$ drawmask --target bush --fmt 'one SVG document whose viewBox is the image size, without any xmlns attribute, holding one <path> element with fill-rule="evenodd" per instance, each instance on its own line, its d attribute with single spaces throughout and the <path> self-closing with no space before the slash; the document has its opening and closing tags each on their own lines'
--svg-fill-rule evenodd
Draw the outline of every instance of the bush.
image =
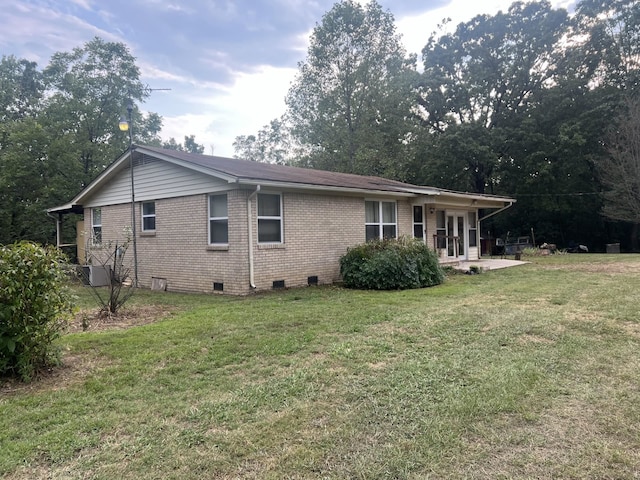
<svg viewBox="0 0 640 480">
<path fill-rule="evenodd" d="M 419 240 L 405 237 L 395 240 L 371 241 L 348 249 L 347 253 L 340 258 L 340 270 L 345 286 L 350 288 L 385 290 L 419 288 L 436 285 L 444 282 L 444 273 L 439 265 L 436 253 Z"/>
<path fill-rule="evenodd" d="M 66 263 L 64 255 L 58 250 L 52 247 L 44 247 L 28 242 L 22 242 L 7 246 L 0 246 L 0 375 L 16 375 L 27 381 L 31 379 L 37 370 L 58 361 L 58 350 L 54 348 L 53 341 L 60 336 L 65 326 L 65 322 L 72 311 L 71 295 L 65 286 L 66 278 L 63 267 Z"/>
</svg>

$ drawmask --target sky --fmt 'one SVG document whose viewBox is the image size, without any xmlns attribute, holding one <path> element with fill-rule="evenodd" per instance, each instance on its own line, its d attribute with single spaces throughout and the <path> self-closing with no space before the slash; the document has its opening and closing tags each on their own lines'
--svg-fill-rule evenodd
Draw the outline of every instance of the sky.
<svg viewBox="0 0 640 480">
<path fill-rule="evenodd" d="M 234 153 L 232 144 L 236 136 L 254 134 L 271 120 L 280 117 L 285 111 L 284 98 L 297 72 L 298 64 L 306 59 L 309 38 L 314 28 L 336 1 L 330 0 L 0 0 L 0 55 L 11 55 L 37 62 L 40 68 L 45 68 L 54 52 L 70 51 L 97 36 L 106 40 L 125 43 L 137 61 L 143 83 L 155 90 L 139 109 L 159 113 L 163 118 L 162 139 L 173 137 L 182 143 L 185 135 L 195 135 L 196 141 L 205 146 L 205 153 L 231 157 Z M 451 18 L 451 28 L 480 14 L 494 14 L 509 7 L 511 0 L 377 0 L 383 7 L 394 15 L 397 30 L 408 53 L 420 54 L 430 35 L 445 18 Z M 576 0 L 551 0 L 552 6 L 570 9 Z"/>
</svg>

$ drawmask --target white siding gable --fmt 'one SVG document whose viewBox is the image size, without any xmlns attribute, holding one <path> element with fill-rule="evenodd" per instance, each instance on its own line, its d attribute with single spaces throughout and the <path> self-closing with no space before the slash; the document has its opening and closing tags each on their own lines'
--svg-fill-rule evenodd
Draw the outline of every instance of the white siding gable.
<svg viewBox="0 0 640 480">
<path fill-rule="evenodd" d="M 136 162 L 134 166 L 135 194 L 136 201 L 145 201 L 209 193 L 226 189 L 229 185 L 226 181 L 160 160 L 146 158 L 143 163 Z M 125 168 L 119 172 L 103 187 L 96 192 L 91 198 L 84 202 L 84 207 L 89 207 L 129 203 L 131 199 L 131 189 L 129 163 Z"/>
</svg>

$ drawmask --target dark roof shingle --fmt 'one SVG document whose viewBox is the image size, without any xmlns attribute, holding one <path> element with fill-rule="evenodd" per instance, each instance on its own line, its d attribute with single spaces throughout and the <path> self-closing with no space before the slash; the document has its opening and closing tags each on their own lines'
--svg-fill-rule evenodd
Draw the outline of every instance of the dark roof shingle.
<svg viewBox="0 0 640 480">
<path fill-rule="evenodd" d="M 283 182 L 307 185 L 363 189 L 369 190 L 394 191 L 400 192 L 407 188 L 421 188 L 416 186 L 384 178 L 318 170 L 258 162 L 170 150 L 154 147 L 141 146 L 139 150 L 146 150 L 209 169 L 213 172 L 218 172 L 247 181 L 253 180 L 258 181 Z"/>
</svg>

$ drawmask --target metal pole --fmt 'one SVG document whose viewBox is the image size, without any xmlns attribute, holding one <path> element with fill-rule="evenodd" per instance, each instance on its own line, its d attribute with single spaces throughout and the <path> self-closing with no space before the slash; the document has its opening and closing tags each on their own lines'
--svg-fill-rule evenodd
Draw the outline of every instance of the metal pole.
<svg viewBox="0 0 640 480">
<path fill-rule="evenodd" d="M 134 271 L 134 287 L 138 288 L 138 268 L 137 249 L 136 226 L 135 203 L 134 173 L 133 150 L 132 132 L 133 128 L 132 119 L 132 114 L 133 106 L 131 100 L 127 106 L 129 129 L 129 144 L 130 166 L 131 188 L 131 215 L 132 225 L 133 247 Z"/>
</svg>

